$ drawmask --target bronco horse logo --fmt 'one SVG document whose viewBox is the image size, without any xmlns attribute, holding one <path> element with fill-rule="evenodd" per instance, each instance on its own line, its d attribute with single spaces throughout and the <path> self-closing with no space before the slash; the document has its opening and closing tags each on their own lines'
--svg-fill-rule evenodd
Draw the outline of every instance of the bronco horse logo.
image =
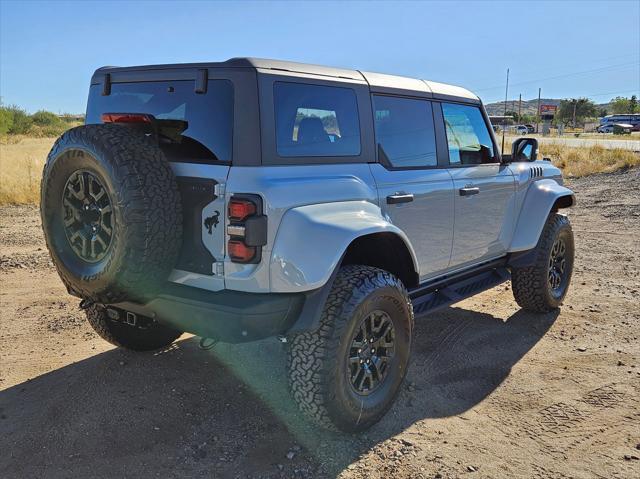
<svg viewBox="0 0 640 479">
<path fill-rule="evenodd" d="M 207 218 L 205 218 L 204 225 L 207 229 L 209 234 L 211 235 L 212 233 L 213 228 L 216 228 L 219 223 L 219 217 L 220 213 L 217 209 L 212 216 Z"/>
</svg>

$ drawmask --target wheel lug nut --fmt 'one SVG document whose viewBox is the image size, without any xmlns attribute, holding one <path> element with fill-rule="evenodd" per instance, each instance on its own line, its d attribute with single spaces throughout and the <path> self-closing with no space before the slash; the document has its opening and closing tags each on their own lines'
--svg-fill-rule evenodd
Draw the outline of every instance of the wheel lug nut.
<svg viewBox="0 0 640 479">
<path fill-rule="evenodd" d="M 360 363 L 361 365 L 364 361 L 365 360 L 360 359 Z"/>
<path fill-rule="evenodd" d="M 362 349 L 358 349 L 358 351 L 356 352 L 361 353 L 362 351 Z"/>
<path fill-rule="evenodd" d="M 374 354 L 375 353 L 375 349 L 371 349 L 371 353 Z"/>
<path fill-rule="evenodd" d="M 371 343 L 375 342 L 374 341 L 374 339 L 372 338 L 368 341 Z"/>
</svg>

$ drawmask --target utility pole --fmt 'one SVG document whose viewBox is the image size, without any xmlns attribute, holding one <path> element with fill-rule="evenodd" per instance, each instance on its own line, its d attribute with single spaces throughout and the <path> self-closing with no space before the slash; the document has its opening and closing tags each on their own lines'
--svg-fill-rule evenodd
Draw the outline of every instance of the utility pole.
<svg viewBox="0 0 640 479">
<path fill-rule="evenodd" d="M 505 93 L 504 110 L 503 117 L 505 117 L 504 122 L 506 122 L 506 116 L 508 92 L 509 74 L 509 69 L 507 69 L 506 82 Z M 505 131 L 504 124 L 503 122 L 502 143 L 501 151 L 504 152 L 505 136 Z"/>
<path fill-rule="evenodd" d="M 573 126 L 574 131 L 576 127 L 576 117 L 577 99 L 573 99 L 573 121 L 572 119 Z"/>
<path fill-rule="evenodd" d="M 522 96 L 523 95 L 519 94 L 519 99 L 518 116 L 518 122 L 521 123 L 522 123 L 521 109 L 522 103 Z"/>
<path fill-rule="evenodd" d="M 541 88 L 539 88 L 539 91 L 537 105 L 536 127 L 536 133 L 539 133 L 540 110 L 541 94 Z"/>
</svg>

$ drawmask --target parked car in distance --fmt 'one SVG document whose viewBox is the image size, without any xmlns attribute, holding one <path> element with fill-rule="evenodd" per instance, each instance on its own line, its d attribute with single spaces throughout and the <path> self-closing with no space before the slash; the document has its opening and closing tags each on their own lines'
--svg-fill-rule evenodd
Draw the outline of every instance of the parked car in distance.
<svg viewBox="0 0 640 479">
<path fill-rule="evenodd" d="M 517 134 L 521 135 L 525 135 L 530 133 L 529 128 L 525 125 L 518 125 L 514 127 L 514 128 Z"/>
<path fill-rule="evenodd" d="M 529 124 L 527 124 L 523 125 L 527 128 L 529 134 L 534 133 L 535 131 L 535 127 L 533 125 Z"/>
<path fill-rule="evenodd" d="M 609 124 L 602 125 L 597 128 L 597 132 L 602 133 L 630 134 L 634 129 L 634 125 L 621 123 L 617 123 L 613 124 L 609 123 Z"/>
</svg>

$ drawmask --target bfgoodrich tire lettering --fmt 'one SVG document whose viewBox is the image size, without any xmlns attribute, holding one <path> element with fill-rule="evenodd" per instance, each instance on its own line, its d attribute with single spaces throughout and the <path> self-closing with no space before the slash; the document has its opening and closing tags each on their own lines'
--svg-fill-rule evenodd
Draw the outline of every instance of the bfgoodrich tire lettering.
<svg viewBox="0 0 640 479">
<path fill-rule="evenodd" d="M 567 293 L 572 274 L 574 257 L 574 239 L 569 219 L 565 216 L 552 212 L 547 221 L 535 250 L 535 259 L 533 265 L 512 269 L 512 288 L 516 301 L 522 308 L 535 312 L 543 313 L 548 312 L 559 307 Z M 555 250 L 563 249 L 563 260 L 561 277 L 556 280 L 550 279 L 550 275 L 558 274 L 557 269 L 553 263 Z"/>
<path fill-rule="evenodd" d="M 182 225 L 181 203 L 177 185 L 169 164 L 160 149 L 141 133 L 121 125 L 106 124 L 102 125 L 86 125 L 69 130 L 56 141 L 45 164 L 41 189 L 41 215 L 45 238 L 54 263 L 62 280 L 72 294 L 100 303 L 112 303 L 128 299 L 141 299 L 153 294 L 167 278 L 176 261 L 181 243 Z M 70 244 L 69 231 L 65 231 L 65 221 L 69 222 L 70 211 L 64 203 L 74 198 L 65 191 L 71 185 L 80 192 L 76 175 L 85 175 L 102 188 L 109 199 L 108 203 L 91 204 L 91 208 L 108 208 L 113 211 L 108 218 L 109 244 L 95 256 L 83 255 L 77 244 Z M 88 200 L 79 200 L 75 208 L 88 205 Z M 101 225 L 100 212 L 92 218 Z"/>
<path fill-rule="evenodd" d="M 390 273 L 373 267 L 348 264 L 339 271 L 324 308 L 319 329 L 315 331 L 299 334 L 292 338 L 289 353 L 289 375 L 291 392 L 301 410 L 323 426 L 348 432 L 357 432 L 368 428 L 377 422 L 391 406 L 406 374 L 409 361 L 413 322 L 413 310 L 406 290 L 401 281 Z M 349 380 L 349 358 L 354 338 L 358 336 L 359 327 L 368 316 L 381 310 L 394 324 L 394 353 L 383 381 L 367 394 L 358 394 Z"/>
</svg>

